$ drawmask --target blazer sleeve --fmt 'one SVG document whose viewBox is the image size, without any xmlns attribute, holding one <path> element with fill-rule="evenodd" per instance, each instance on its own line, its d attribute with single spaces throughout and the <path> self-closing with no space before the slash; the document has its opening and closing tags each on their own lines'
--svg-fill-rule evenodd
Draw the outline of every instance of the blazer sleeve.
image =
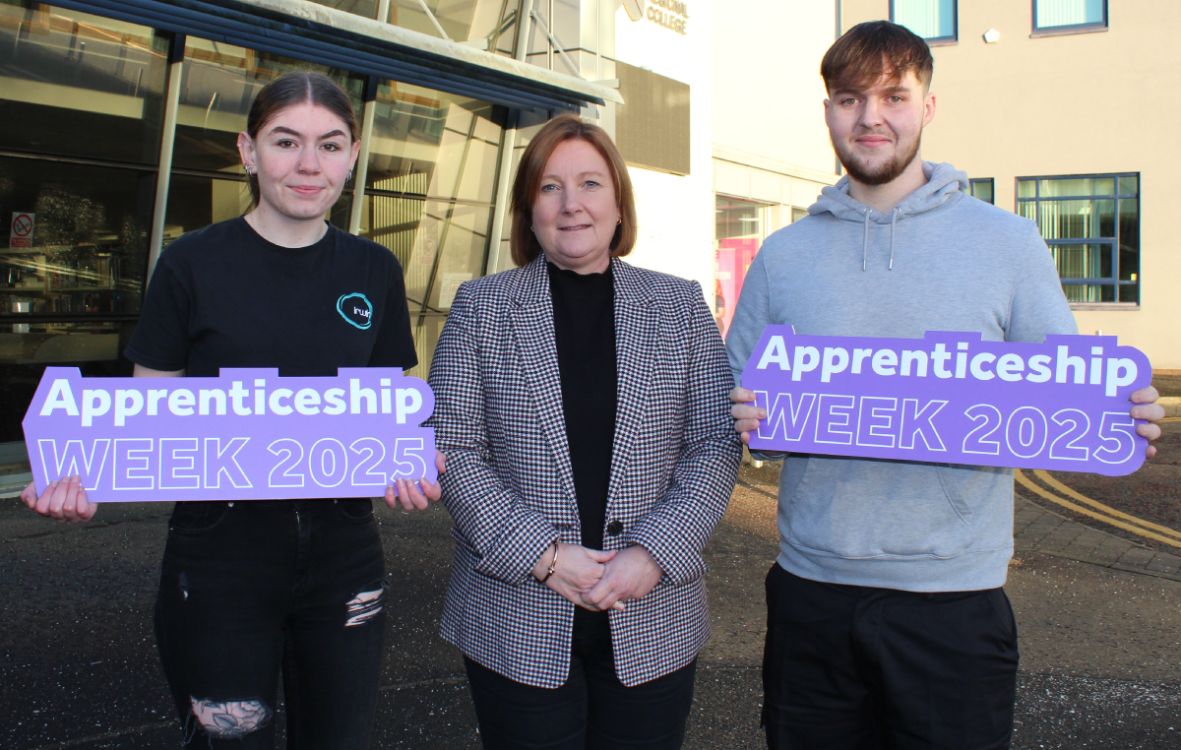
<svg viewBox="0 0 1181 750">
<path fill-rule="evenodd" d="M 706 569 L 702 551 L 725 512 L 735 484 L 742 445 L 730 418 L 728 394 L 733 382 L 724 347 L 716 324 L 697 286 L 693 284 L 685 304 L 688 309 L 688 324 L 683 344 L 690 355 L 688 384 L 685 394 L 687 412 L 681 450 L 673 468 L 671 480 L 663 497 L 628 533 L 628 541 L 642 546 L 653 556 L 670 584 L 681 585 L 702 577 Z"/>
<path fill-rule="evenodd" d="M 468 284 L 459 288 L 435 351 L 428 379 L 435 397 L 435 408 L 430 424 L 435 430 L 436 447 L 446 455 L 446 469 L 440 476 L 442 498 L 462 539 L 472 546 L 480 559 L 474 571 L 517 586 L 528 582 L 534 563 L 561 534 L 544 514 L 531 507 L 517 491 L 506 484 L 491 464 L 492 455 L 485 409 L 487 387 L 497 377 L 481 359 L 475 313 L 481 302 L 473 298 Z"/>
</svg>

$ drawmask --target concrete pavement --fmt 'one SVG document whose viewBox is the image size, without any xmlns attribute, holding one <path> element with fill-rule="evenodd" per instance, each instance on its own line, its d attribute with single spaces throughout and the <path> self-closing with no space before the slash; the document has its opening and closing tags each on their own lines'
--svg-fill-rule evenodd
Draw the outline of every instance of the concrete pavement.
<svg viewBox="0 0 1181 750">
<path fill-rule="evenodd" d="M 0 690 L 0 748 L 174 748 L 177 737 L 153 645 L 150 617 L 168 507 L 147 505 L 104 507 L 95 523 L 65 526 L 34 517 L 13 500 L 0 502 Z M 1008 586 L 1022 631 L 1022 657 L 1015 743 L 1016 748 L 1120 748 L 1181 748 L 1181 675 L 1180 558 L 1156 552 L 1146 559 L 1140 545 L 1088 528 L 1018 497 L 1016 530 L 1017 551 Z M 390 577 L 388 643 L 376 748 L 477 748 L 478 742 L 458 654 L 435 635 L 450 558 L 449 519 L 441 507 L 418 515 L 380 511 Z M 701 659 L 687 748 L 759 748 L 759 672 L 764 621 L 762 580 L 776 553 L 773 473 L 745 469 L 728 513 L 708 551 L 713 637 Z"/>
</svg>

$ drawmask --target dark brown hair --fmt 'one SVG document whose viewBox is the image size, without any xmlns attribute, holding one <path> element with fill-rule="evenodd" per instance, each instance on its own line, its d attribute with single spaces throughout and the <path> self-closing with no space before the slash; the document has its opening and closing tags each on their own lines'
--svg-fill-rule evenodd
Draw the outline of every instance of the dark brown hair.
<svg viewBox="0 0 1181 750">
<path fill-rule="evenodd" d="M 604 159 L 609 167 L 621 220 L 615 231 L 610 244 L 611 257 L 626 256 L 634 246 L 637 234 L 634 194 L 624 159 L 606 132 L 597 125 L 583 122 L 576 114 L 563 114 L 547 122 L 533 138 L 523 153 L 512 188 L 510 210 L 512 218 L 510 244 L 513 261 L 522 267 L 534 259 L 543 251 L 532 230 L 532 205 L 539 189 L 544 169 L 554 150 L 565 140 L 579 139 L 589 143 Z"/>
<path fill-rule="evenodd" d="M 829 93 L 837 89 L 863 89 L 873 85 L 885 75 L 896 80 L 912 70 L 924 87 L 929 87 L 933 73 L 933 59 L 926 41 L 904 27 L 884 20 L 860 23 L 849 29 L 827 51 L 822 61 L 820 72 Z"/>
<path fill-rule="evenodd" d="M 254 140 L 264 125 L 280 111 L 290 106 L 307 103 L 325 108 L 337 116 L 348 126 L 352 143 L 358 140 L 359 132 L 355 114 L 350 98 L 342 88 L 330 78 L 322 74 L 308 71 L 286 73 L 266 84 L 254 98 L 247 119 L 246 133 Z M 248 178 L 252 199 L 252 206 L 257 206 L 260 197 L 257 174 L 249 173 Z"/>
</svg>

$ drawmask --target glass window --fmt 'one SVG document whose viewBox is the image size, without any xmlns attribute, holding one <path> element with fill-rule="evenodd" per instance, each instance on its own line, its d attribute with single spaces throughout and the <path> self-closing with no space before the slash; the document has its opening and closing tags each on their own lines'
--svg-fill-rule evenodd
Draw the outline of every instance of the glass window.
<svg viewBox="0 0 1181 750">
<path fill-rule="evenodd" d="M 891 21 L 905 26 L 919 36 L 929 41 L 953 41 L 957 39 L 957 0 L 891 0 Z"/>
<path fill-rule="evenodd" d="M 0 119 L 0 148 L 47 155 L 70 156 L 154 165 L 158 161 L 167 44 L 149 28 L 38 3 L 16 2 L 0 2 L 0 100 L 5 114 Z"/>
<path fill-rule="evenodd" d="M 769 232 L 768 221 L 772 204 L 717 194 L 715 201 L 716 266 L 715 317 L 724 336 L 728 329 L 748 270 L 763 240 Z M 793 221 L 797 220 L 793 211 Z"/>
<path fill-rule="evenodd" d="M 971 178 L 969 181 L 969 192 L 973 197 L 991 204 L 995 204 L 994 189 L 994 178 Z"/>
<path fill-rule="evenodd" d="M 66 314 L 106 315 L 138 312 L 155 186 L 155 172 L 145 169 L 113 168 L 27 159 L 0 158 L 0 215 L 7 232 L 0 232 L 0 316 L 31 314 L 35 316 Z"/>
<path fill-rule="evenodd" d="M 434 37 L 442 37 L 461 42 L 478 42 L 477 46 L 512 57 L 516 38 L 516 23 L 519 13 L 520 0 L 389 0 L 387 18 L 378 18 L 383 4 L 377 0 L 310 0 L 316 4 L 330 7 L 367 18 L 380 20 Z"/>
<path fill-rule="evenodd" d="M 273 79 L 293 70 L 311 70 L 330 76 L 350 94 L 359 120 L 364 79 L 360 76 L 342 73 L 327 67 L 289 59 L 236 46 L 192 37 L 187 37 L 180 95 L 173 166 L 180 169 L 225 172 L 241 174 L 241 164 L 236 145 L 237 134 L 245 128 L 249 107 L 258 91 Z"/>
<path fill-rule="evenodd" d="M 1139 299 L 1139 208 L 1138 175 L 1133 174 L 1054 177 L 1022 177 L 1017 180 L 1017 214 L 1035 220 L 1055 260 L 1068 300 L 1081 303 L 1137 303 Z"/>
<path fill-rule="evenodd" d="M 404 268 L 411 311 L 438 312 L 448 310 L 459 283 L 483 275 L 487 253 L 503 119 L 503 111 L 487 103 L 402 83 L 386 82 L 378 86 L 360 233 L 392 249 Z"/>
<path fill-rule="evenodd" d="M 20 421 L 46 364 L 79 366 L 86 375 L 130 374 L 130 366 L 118 356 L 139 308 L 144 279 L 161 134 L 167 43 L 150 28 L 42 3 L 0 0 L 0 179 L 0 442 L 21 440 Z"/>
<path fill-rule="evenodd" d="M 1034 31 L 1065 29 L 1107 27 L 1107 0 L 1033 0 Z"/>
<path fill-rule="evenodd" d="M 378 10 L 378 0 L 311 0 L 313 3 L 342 10 L 357 15 L 372 19 L 376 18 Z"/>
</svg>

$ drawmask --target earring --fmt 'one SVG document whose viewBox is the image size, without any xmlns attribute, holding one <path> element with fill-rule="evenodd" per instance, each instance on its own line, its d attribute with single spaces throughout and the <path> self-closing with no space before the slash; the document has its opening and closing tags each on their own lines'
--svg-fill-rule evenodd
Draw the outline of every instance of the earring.
<svg viewBox="0 0 1181 750">
<path fill-rule="evenodd" d="M 244 165 L 244 170 L 247 175 L 252 176 L 254 175 L 254 168 L 250 165 Z"/>
<path fill-rule="evenodd" d="M 353 172 L 351 169 L 347 171 L 346 178 L 346 182 L 351 181 L 353 178 Z"/>
</svg>

